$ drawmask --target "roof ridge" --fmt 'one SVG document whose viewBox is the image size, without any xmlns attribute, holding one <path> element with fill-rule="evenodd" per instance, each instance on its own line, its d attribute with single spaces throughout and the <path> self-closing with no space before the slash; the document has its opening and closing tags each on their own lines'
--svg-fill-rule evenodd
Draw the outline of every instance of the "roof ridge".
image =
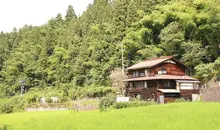
<svg viewBox="0 0 220 130">
<path fill-rule="evenodd" d="M 160 56 L 162 57 L 153 58 L 145 60 L 144 61 L 144 62 L 149 61 L 157 60 L 162 59 L 173 58 L 173 56 Z"/>
<path fill-rule="evenodd" d="M 131 69 L 145 67 L 151 67 L 156 65 L 169 59 L 173 58 L 173 56 L 162 56 L 157 58 L 153 58 L 146 60 L 142 61 L 131 66 L 126 69 Z"/>
</svg>

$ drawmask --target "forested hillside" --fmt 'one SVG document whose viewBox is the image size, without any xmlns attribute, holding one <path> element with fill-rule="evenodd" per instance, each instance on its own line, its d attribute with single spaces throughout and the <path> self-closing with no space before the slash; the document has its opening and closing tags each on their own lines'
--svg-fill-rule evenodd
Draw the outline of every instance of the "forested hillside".
<svg viewBox="0 0 220 130">
<path fill-rule="evenodd" d="M 122 60 L 121 56 L 122 44 L 124 49 L 124 61 L 125 67 L 144 59 L 166 55 L 172 55 L 176 58 L 182 61 L 191 68 L 195 68 L 196 72 L 195 76 L 206 82 L 220 71 L 220 59 L 217 58 L 220 56 L 220 0 L 94 0 L 93 4 L 89 5 L 86 11 L 80 16 L 76 16 L 73 7 L 69 5 L 65 17 L 60 14 L 49 20 L 47 24 L 37 27 L 27 25 L 20 29 L 15 28 L 12 32 L 8 33 L 1 32 L 0 37 L 0 97 L 12 96 L 20 92 L 20 80 L 26 80 L 25 85 L 28 89 L 33 88 L 44 88 L 49 87 L 60 88 L 92 86 L 110 86 L 111 84 L 109 77 L 111 71 L 115 68 L 121 67 Z"/>
</svg>

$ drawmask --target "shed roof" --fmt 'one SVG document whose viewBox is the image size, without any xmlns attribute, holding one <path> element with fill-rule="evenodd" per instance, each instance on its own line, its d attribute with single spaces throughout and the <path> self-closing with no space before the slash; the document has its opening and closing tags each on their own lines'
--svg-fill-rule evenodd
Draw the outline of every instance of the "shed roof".
<svg viewBox="0 0 220 130">
<path fill-rule="evenodd" d="M 164 79 L 179 80 L 187 80 L 194 81 L 198 81 L 198 80 L 192 77 L 188 76 L 183 76 L 169 75 L 156 75 L 154 76 L 140 77 L 128 79 L 123 80 L 126 81 L 140 81 L 155 80 Z"/>
<path fill-rule="evenodd" d="M 175 89 L 157 89 L 160 91 L 164 93 L 180 93 L 180 91 Z"/>
<path fill-rule="evenodd" d="M 172 57 L 174 56 L 165 56 L 157 58 L 156 58 L 143 61 L 136 64 L 132 66 L 127 68 L 126 70 L 132 70 L 144 68 L 150 68 L 155 66 L 161 63 L 163 63 L 163 62 L 171 59 L 180 64 L 186 67 L 186 66 L 179 61 L 174 58 Z"/>
</svg>

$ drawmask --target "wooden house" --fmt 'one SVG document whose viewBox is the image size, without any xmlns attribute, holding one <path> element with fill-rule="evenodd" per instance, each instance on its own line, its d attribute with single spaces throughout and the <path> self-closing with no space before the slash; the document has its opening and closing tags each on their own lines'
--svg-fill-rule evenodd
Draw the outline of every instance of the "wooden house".
<svg viewBox="0 0 220 130">
<path fill-rule="evenodd" d="M 146 60 L 136 64 L 126 69 L 127 71 L 127 79 L 124 80 L 126 84 L 125 92 L 127 96 L 131 97 L 135 97 L 139 96 L 141 99 L 146 100 L 153 100 L 159 103 L 163 103 L 170 102 L 174 101 L 176 98 L 180 98 L 182 97 L 188 100 L 193 100 L 199 93 L 199 81 L 196 79 L 192 77 L 188 76 L 189 68 L 179 61 L 171 56 L 165 56 L 163 57 Z"/>
</svg>

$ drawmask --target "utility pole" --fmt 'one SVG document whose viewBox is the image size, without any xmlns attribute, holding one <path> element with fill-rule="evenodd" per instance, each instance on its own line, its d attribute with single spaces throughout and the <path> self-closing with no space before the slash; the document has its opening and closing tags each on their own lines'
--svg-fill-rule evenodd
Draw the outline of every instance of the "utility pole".
<svg viewBox="0 0 220 130">
<path fill-rule="evenodd" d="M 121 42 L 121 48 L 122 56 L 121 54 L 122 58 L 121 56 L 122 60 L 122 74 L 124 79 L 124 53 L 123 42 Z"/>
<path fill-rule="evenodd" d="M 125 76 L 124 75 L 124 45 L 122 41 L 121 43 L 121 51 L 122 65 L 122 72 L 123 80 Z M 124 87 L 124 83 L 122 81 L 122 87 L 120 91 L 121 91 L 121 95 L 125 96 L 124 95 L 124 89 L 123 91 Z"/>
<path fill-rule="evenodd" d="M 21 89 L 20 87 L 21 91 L 21 97 L 23 94 L 24 89 L 25 90 L 24 86 L 25 80 L 18 81 L 21 83 Z"/>
</svg>

